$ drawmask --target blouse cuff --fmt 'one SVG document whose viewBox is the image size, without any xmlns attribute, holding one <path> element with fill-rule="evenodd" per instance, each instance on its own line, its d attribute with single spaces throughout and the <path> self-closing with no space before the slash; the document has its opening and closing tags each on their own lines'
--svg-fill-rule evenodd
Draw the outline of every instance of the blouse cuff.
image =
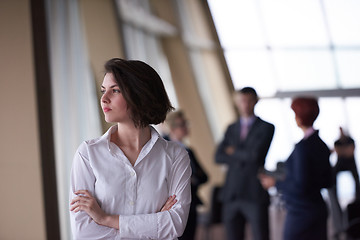
<svg viewBox="0 0 360 240">
<path fill-rule="evenodd" d="M 119 215 L 119 231 L 120 239 L 127 238 L 138 238 L 142 239 L 144 238 L 157 239 L 158 237 L 157 226 L 157 222 L 158 222 L 156 214 L 146 214 L 142 215 L 131 215 L 129 216 Z"/>
</svg>

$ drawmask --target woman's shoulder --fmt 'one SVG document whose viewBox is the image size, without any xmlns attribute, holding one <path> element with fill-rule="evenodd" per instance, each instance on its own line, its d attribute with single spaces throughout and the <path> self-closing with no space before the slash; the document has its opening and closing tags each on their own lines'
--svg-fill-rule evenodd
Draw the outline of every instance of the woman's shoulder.
<svg viewBox="0 0 360 240">
<path fill-rule="evenodd" d="M 106 146 L 107 140 L 107 133 L 105 133 L 105 134 L 99 137 L 94 138 L 82 141 L 78 147 L 77 151 L 83 154 L 87 152 L 91 148 L 96 148 L 100 146 Z"/>
<path fill-rule="evenodd" d="M 93 139 L 86 140 L 81 144 L 84 144 L 88 146 L 96 145 L 104 141 L 106 138 L 104 140 L 104 136 L 100 136 L 102 137 L 93 138 Z"/>
<path fill-rule="evenodd" d="M 296 149 L 301 152 L 301 151 L 306 153 L 323 152 L 328 152 L 330 151 L 328 147 L 324 141 L 319 137 L 317 133 L 309 137 L 309 138 L 301 140 L 297 145 L 296 143 Z"/>
<path fill-rule="evenodd" d="M 174 157 L 187 154 L 186 147 L 174 141 L 167 140 L 162 137 L 159 137 L 159 144 L 161 144 L 162 149 L 168 154 L 166 155 L 174 156 Z"/>
</svg>

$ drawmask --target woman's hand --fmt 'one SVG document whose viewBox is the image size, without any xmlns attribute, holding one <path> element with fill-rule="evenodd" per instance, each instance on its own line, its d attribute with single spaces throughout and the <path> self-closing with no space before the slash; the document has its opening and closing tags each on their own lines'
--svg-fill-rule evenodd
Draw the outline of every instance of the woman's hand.
<svg viewBox="0 0 360 240">
<path fill-rule="evenodd" d="M 97 224 L 101 225 L 105 225 L 105 222 L 108 217 L 108 216 L 100 207 L 95 198 L 91 195 L 89 191 L 85 190 L 80 190 L 75 192 L 74 192 L 77 196 L 73 198 L 70 204 L 71 205 L 70 210 L 76 213 L 80 211 L 85 211 Z"/>
<path fill-rule="evenodd" d="M 258 176 L 259 179 L 264 189 L 266 189 L 266 190 L 270 188 L 271 187 L 275 186 L 276 182 L 275 178 L 271 176 L 261 173 Z"/>
<path fill-rule="evenodd" d="M 176 199 L 176 195 L 173 195 L 169 197 L 166 202 L 161 209 L 160 212 L 169 211 L 172 207 L 177 201 Z"/>
</svg>

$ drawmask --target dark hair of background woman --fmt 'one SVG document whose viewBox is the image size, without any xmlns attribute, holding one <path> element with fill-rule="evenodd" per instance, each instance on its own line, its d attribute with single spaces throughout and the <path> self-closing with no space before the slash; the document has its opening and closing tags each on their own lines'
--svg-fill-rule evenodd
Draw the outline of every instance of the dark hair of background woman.
<svg viewBox="0 0 360 240">
<path fill-rule="evenodd" d="M 292 102 L 291 107 L 295 113 L 295 114 L 300 120 L 302 125 L 309 127 L 312 126 L 319 114 L 319 108 L 317 99 L 313 97 L 295 97 Z"/>
</svg>

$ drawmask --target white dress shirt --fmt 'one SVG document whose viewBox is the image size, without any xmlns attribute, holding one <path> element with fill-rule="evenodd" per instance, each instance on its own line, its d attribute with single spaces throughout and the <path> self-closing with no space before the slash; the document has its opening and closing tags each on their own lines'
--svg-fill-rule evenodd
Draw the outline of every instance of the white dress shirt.
<svg viewBox="0 0 360 240">
<path fill-rule="evenodd" d="M 102 137 L 84 142 L 80 145 L 74 157 L 71 174 L 70 202 L 75 196 L 74 192 L 78 190 L 88 190 L 97 200 L 100 206 L 106 213 L 119 215 L 119 230 L 98 225 L 83 211 L 70 213 L 72 231 L 74 239 L 175 239 L 182 235 L 186 225 L 191 199 L 190 181 L 191 177 L 191 171 L 190 162 L 187 151 L 177 143 L 164 140 L 155 129 L 151 127 L 151 138 L 143 147 L 133 167 L 130 162 L 118 146 L 110 141 L 111 133 L 117 131 L 117 125 L 110 128 Z M 169 196 L 175 194 L 178 201 L 169 211 L 159 212 Z"/>
</svg>

